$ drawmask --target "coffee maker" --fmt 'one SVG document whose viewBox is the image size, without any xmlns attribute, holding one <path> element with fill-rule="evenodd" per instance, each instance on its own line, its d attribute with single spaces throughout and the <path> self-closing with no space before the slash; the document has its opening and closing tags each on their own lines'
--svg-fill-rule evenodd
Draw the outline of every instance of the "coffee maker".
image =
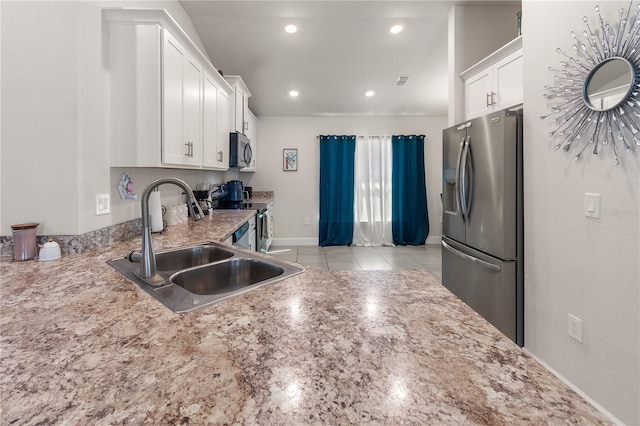
<svg viewBox="0 0 640 426">
<path fill-rule="evenodd" d="M 205 215 L 208 215 L 210 210 L 212 207 L 209 190 L 193 190 L 194 195 L 201 209 Z"/>
</svg>

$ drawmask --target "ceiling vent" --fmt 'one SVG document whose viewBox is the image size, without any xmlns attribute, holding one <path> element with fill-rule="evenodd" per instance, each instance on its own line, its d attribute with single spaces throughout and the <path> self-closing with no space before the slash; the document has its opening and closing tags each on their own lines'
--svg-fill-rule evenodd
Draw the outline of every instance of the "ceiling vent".
<svg viewBox="0 0 640 426">
<path fill-rule="evenodd" d="M 397 77 L 396 84 L 398 86 L 404 86 L 409 78 L 409 76 L 404 75 L 400 75 Z"/>
</svg>

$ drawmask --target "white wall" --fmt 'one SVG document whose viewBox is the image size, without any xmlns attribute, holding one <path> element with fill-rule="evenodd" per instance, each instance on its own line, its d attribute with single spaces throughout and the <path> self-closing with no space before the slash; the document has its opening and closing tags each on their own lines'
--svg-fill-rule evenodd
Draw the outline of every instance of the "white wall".
<svg viewBox="0 0 640 426">
<path fill-rule="evenodd" d="M 75 148 L 77 121 L 76 111 L 77 79 L 75 44 L 76 40 L 74 5 L 70 3 L 60 4 L 28 2 L 22 3 L 2 2 L 2 136 L 2 235 L 10 234 L 9 224 L 28 222 L 42 222 L 47 217 L 55 217 L 63 230 L 73 230 L 73 225 L 78 219 L 76 210 L 77 200 L 77 174 L 75 168 L 77 153 Z M 39 28 L 46 28 L 48 34 L 55 34 L 55 42 L 49 43 Z"/>
<path fill-rule="evenodd" d="M 316 136 L 322 134 L 385 135 L 400 134 L 425 134 L 426 175 L 431 239 L 441 236 L 441 206 L 440 195 L 441 189 L 442 131 L 446 126 L 446 117 L 356 116 L 335 116 L 331 117 L 260 117 L 258 127 L 258 155 L 257 172 L 253 174 L 242 174 L 245 184 L 253 186 L 254 190 L 275 190 L 274 231 L 276 238 L 300 238 L 299 243 L 317 243 L 318 235 L 319 205 L 319 143 Z M 298 148 L 298 172 L 282 172 L 282 152 L 283 148 Z M 310 218 L 310 225 L 304 225 L 304 218 Z"/>
<path fill-rule="evenodd" d="M 552 121 L 540 121 L 537 117 L 548 112 L 551 105 L 542 97 L 543 87 L 553 82 L 553 74 L 547 71 L 548 66 L 558 67 L 561 57 L 554 52 L 557 47 L 573 53 L 570 30 L 580 34 L 585 27 L 581 18 L 586 15 L 591 25 L 595 25 L 594 2 L 561 2 L 527 1 L 523 4 L 524 27 L 525 185 L 525 346 L 532 353 L 553 368 L 626 424 L 640 424 L 640 249 L 640 146 L 627 153 L 620 149 L 622 165 L 614 167 L 611 147 L 603 147 L 599 156 L 588 154 L 580 163 L 573 160 L 574 152 L 568 155 L 553 148 L 554 144 L 547 134 L 553 127 Z M 583 213 L 583 197 L 585 192 L 601 193 L 603 214 L 600 219 L 586 218 Z M 580 344 L 568 337 L 568 313 L 583 320 L 584 342 Z M 605 19 L 612 24 L 619 8 L 630 6 L 626 1 L 599 2 Z"/>
<path fill-rule="evenodd" d="M 67 2 L 25 2 L 1 1 L 2 11 L 2 126 L 1 148 L 2 214 L 0 218 L 0 235 L 11 235 L 10 224 L 29 222 L 40 222 L 38 234 L 79 234 L 139 217 L 139 203 L 120 201 L 111 178 L 108 142 L 108 105 L 109 79 L 106 65 L 101 11 L 101 7 L 142 7 L 166 9 L 203 51 L 201 42 L 188 17 L 178 2 L 171 1 Z M 147 169 L 143 171 L 128 170 L 134 176 L 139 192 L 153 178 L 177 174 L 173 171 Z M 195 183 L 202 181 L 222 182 L 225 178 L 224 172 L 178 172 L 182 177 Z M 99 193 L 110 193 L 113 204 L 111 215 L 95 216 L 95 196 Z"/>
</svg>

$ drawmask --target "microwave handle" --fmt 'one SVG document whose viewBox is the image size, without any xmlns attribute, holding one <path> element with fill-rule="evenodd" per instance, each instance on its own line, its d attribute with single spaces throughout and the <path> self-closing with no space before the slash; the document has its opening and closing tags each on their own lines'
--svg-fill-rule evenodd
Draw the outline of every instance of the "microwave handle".
<svg viewBox="0 0 640 426">
<path fill-rule="evenodd" d="M 243 156 L 244 156 L 245 163 L 249 166 L 251 162 L 252 158 L 252 150 L 250 144 L 246 144 L 244 148 Z"/>
</svg>

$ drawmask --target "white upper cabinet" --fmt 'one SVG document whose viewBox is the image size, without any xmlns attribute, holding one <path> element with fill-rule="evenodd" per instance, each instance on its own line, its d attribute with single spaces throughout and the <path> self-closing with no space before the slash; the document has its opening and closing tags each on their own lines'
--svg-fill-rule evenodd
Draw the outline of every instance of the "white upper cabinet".
<svg viewBox="0 0 640 426">
<path fill-rule="evenodd" d="M 163 122 L 162 163 L 170 165 L 177 165 L 200 166 L 202 162 L 202 137 L 201 133 L 202 115 L 202 67 L 172 35 L 165 28 L 164 33 L 163 68 Z"/>
<path fill-rule="evenodd" d="M 108 66 L 110 74 L 110 165 L 116 167 L 162 167 L 201 168 L 221 170 L 228 170 L 229 96 L 233 90 L 206 58 L 164 10 L 104 9 L 103 13 L 109 25 L 109 57 Z"/>
<path fill-rule="evenodd" d="M 248 105 L 248 100 L 251 94 L 240 76 L 229 75 L 224 77 L 233 89 L 233 94 L 231 98 L 231 109 L 230 126 L 231 132 L 238 132 L 247 135 L 249 123 L 248 122 L 248 114 L 249 110 Z"/>
<path fill-rule="evenodd" d="M 518 105 L 523 102 L 523 74 L 522 35 L 459 75 L 465 83 L 465 119 L 468 120 L 492 112 Z"/>
<path fill-rule="evenodd" d="M 230 139 L 229 135 L 230 131 L 229 127 L 230 107 L 230 103 L 229 94 L 224 91 L 220 90 L 218 92 L 217 127 L 218 165 L 226 170 L 229 168 L 229 157 Z"/>
<path fill-rule="evenodd" d="M 205 71 L 203 95 L 204 93 L 203 106 L 204 110 L 203 137 L 203 167 L 210 169 L 224 170 L 228 170 L 229 129 L 228 125 L 229 119 L 229 98 L 227 94 L 224 90 L 219 89 L 210 71 Z"/>
<path fill-rule="evenodd" d="M 211 79 L 210 73 L 205 71 L 203 93 L 203 166 L 214 168 L 218 166 L 217 126 L 217 120 L 218 116 L 217 111 L 218 106 L 217 103 L 218 92 L 216 84 Z"/>
</svg>

